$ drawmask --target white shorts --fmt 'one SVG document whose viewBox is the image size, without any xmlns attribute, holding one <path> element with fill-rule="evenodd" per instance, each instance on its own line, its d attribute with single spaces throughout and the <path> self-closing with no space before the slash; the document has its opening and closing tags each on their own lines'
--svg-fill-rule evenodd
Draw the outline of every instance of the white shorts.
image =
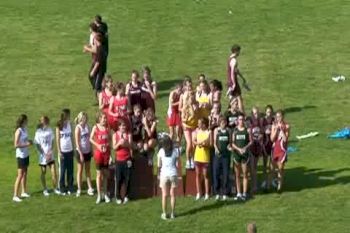
<svg viewBox="0 0 350 233">
<path fill-rule="evenodd" d="M 160 181 L 159 186 L 161 188 L 166 188 L 169 183 L 171 186 L 171 188 L 176 188 L 177 186 L 178 179 L 177 176 L 167 176 L 163 177 L 160 177 Z"/>
</svg>

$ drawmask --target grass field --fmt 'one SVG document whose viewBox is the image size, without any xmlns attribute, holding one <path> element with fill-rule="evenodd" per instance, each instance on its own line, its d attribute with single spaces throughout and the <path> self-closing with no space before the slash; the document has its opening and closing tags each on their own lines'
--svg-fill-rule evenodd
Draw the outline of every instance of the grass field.
<svg viewBox="0 0 350 233">
<path fill-rule="evenodd" d="M 0 107 L 1 111 L 0 130 L 0 232 L 105 232 L 113 230 L 117 232 L 244 232 L 247 222 L 255 221 L 260 232 L 349 232 L 350 226 L 350 143 L 343 140 L 333 141 L 326 138 L 327 134 L 349 124 L 349 79 L 342 83 L 333 83 L 330 78 L 334 74 L 342 74 L 350 78 L 349 56 L 350 38 L 350 2 L 343 0 L 273 0 L 267 1 L 209 0 L 137 1 L 117 0 L 85 1 L 2 0 L 0 10 L 1 23 L 0 52 Z M 13 138 L 15 119 L 21 113 L 28 113 L 30 133 L 32 137 L 38 117 L 46 113 L 55 123 L 62 108 L 69 107 L 75 116 L 81 109 L 92 115 L 96 110 L 87 78 L 90 57 L 82 54 L 82 45 L 88 41 L 88 23 L 97 12 L 108 22 L 110 34 L 110 51 L 108 71 L 116 80 L 127 80 L 131 70 L 145 64 L 150 66 L 160 89 L 160 97 L 157 103 L 158 115 L 161 119 L 165 118 L 169 90 L 185 73 L 194 77 L 202 72 L 210 76 L 225 80 L 227 56 L 232 43 L 239 43 L 242 47 L 240 67 L 254 91 L 243 93 L 247 110 L 254 105 L 262 107 L 269 103 L 288 112 L 286 117 L 292 128 L 292 145 L 298 148 L 298 152 L 290 155 L 286 173 L 285 192 L 281 194 L 258 195 L 247 203 L 241 204 L 214 202 L 194 202 L 193 198 L 179 198 L 177 212 L 179 216 L 175 221 L 164 222 L 160 220 L 160 198 L 135 201 L 126 206 L 111 204 L 96 205 L 94 197 L 42 197 L 36 153 L 31 149 L 31 165 L 29 169 L 29 187 L 32 197 L 18 205 L 11 201 L 16 171 Z M 295 135 L 316 131 L 320 132 L 320 136 L 299 142 L 295 140 Z M 160 127 L 166 129 L 163 120 Z"/>
</svg>

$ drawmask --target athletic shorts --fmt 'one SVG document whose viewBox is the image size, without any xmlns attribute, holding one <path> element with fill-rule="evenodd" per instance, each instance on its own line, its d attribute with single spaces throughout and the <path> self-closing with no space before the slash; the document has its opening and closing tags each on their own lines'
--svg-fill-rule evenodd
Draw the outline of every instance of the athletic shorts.
<svg viewBox="0 0 350 233">
<path fill-rule="evenodd" d="M 53 160 L 51 161 L 46 164 L 39 164 L 40 167 L 45 167 L 49 166 L 49 167 L 54 164 L 55 164 L 55 160 Z"/>
<path fill-rule="evenodd" d="M 177 112 L 172 112 L 169 117 L 168 115 L 166 121 L 168 126 L 171 127 L 181 126 L 181 121 L 180 114 Z"/>
<path fill-rule="evenodd" d="M 229 96 L 236 97 L 241 96 L 241 89 L 239 84 L 237 83 L 235 87 L 236 88 L 232 90 L 232 87 L 231 86 L 227 87 L 230 89 L 229 94 Z"/>
<path fill-rule="evenodd" d="M 273 152 L 271 158 L 273 162 L 278 163 L 276 162 L 283 163 L 287 162 L 287 153 L 275 154 Z"/>
<path fill-rule="evenodd" d="M 176 188 L 177 186 L 178 180 L 177 176 L 167 176 L 163 177 L 160 177 L 160 181 L 159 186 L 161 188 L 166 188 L 169 183 L 171 186 L 171 188 Z"/>
<path fill-rule="evenodd" d="M 92 153 L 91 152 L 83 154 L 84 162 L 90 162 L 92 157 Z M 80 155 L 78 151 L 77 150 L 76 157 L 77 161 L 80 162 Z"/>
<path fill-rule="evenodd" d="M 95 164 L 96 170 L 108 169 L 109 165 L 108 167 L 108 163 L 106 164 L 101 163 L 97 163 Z"/>
<path fill-rule="evenodd" d="M 250 156 L 250 154 L 241 155 L 237 153 L 233 153 L 233 160 L 235 164 L 248 164 Z"/>
<path fill-rule="evenodd" d="M 201 162 L 199 162 L 195 161 L 194 164 L 195 162 L 195 167 L 199 168 L 201 170 L 205 168 L 207 169 L 209 167 L 209 163 Z"/>
<path fill-rule="evenodd" d="M 263 148 L 261 144 L 260 146 L 260 143 L 256 141 L 254 141 L 250 148 L 250 150 L 253 156 L 254 155 L 256 157 L 262 156 L 263 154 Z"/>
<path fill-rule="evenodd" d="M 17 158 L 17 165 L 18 169 L 24 169 L 28 167 L 29 165 L 29 156 L 25 158 Z"/>
<path fill-rule="evenodd" d="M 96 168 L 101 167 L 106 167 L 104 166 L 108 167 L 109 160 L 110 156 L 110 151 L 104 152 L 106 153 L 101 153 L 100 151 L 96 150 L 94 154 L 94 158 L 96 166 Z"/>
</svg>

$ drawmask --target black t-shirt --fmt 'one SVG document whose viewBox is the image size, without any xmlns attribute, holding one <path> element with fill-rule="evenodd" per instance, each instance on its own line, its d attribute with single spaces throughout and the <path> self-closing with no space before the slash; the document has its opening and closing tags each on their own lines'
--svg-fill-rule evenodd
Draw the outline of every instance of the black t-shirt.
<svg viewBox="0 0 350 233">
<path fill-rule="evenodd" d="M 100 32 L 103 36 L 102 46 L 103 46 L 106 53 L 106 57 L 108 54 L 109 49 L 108 34 L 108 27 L 106 23 L 105 22 L 101 22 L 100 26 L 99 24 L 98 27 L 98 32 Z"/>
<path fill-rule="evenodd" d="M 99 64 L 98 71 L 96 72 L 106 72 L 106 52 L 104 47 L 102 46 L 97 46 L 96 49 L 96 53 L 93 59 L 93 65 L 98 62 Z"/>
</svg>

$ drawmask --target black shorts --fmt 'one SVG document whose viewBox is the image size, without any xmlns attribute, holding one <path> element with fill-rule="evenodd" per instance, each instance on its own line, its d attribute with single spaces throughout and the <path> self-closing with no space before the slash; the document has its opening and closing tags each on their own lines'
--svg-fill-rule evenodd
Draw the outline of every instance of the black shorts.
<svg viewBox="0 0 350 233">
<path fill-rule="evenodd" d="M 29 165 L 29 156 L 25 158 L 17 158 L 17 165 L 18 169 L 24 169 L 28 167 Z"/>
<path fill-rule="evenodd" d="M 45 165 L 43 164 L 39 164 L 40 167 L 45 167 L 49 166 L 49 167 L 54 164 L 55 164 L 55 160 L 53 160 L 49 162 Z"/>
<path fill-rule="evenodd" d="M 109 165 L 108 164 L 96 163 L 95 166 L 96 166 L 96 170 L 108 169 Z"/>
<path fill-rule="evenodd" d="M 89 153 L 83 154 L 84 162 L 90 162 L 92 157 L 92 153 L 90 151 Z M 80 162 L 80 155 L 78 151 L 77 150 L 76 157 L 77 161 Z"/>
</svg>

